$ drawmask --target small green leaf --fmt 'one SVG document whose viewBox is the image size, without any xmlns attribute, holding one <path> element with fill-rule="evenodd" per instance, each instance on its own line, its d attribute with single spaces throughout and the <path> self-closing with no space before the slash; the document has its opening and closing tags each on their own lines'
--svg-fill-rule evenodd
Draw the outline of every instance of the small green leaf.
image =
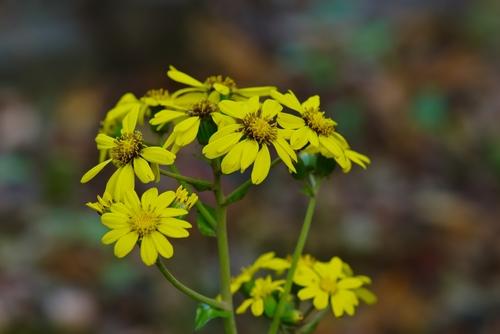
<svg viewBox="0 0 500 334">
<path fill-rule="evenodd" d="M 237 201 L 241 200 L 247 193 L 252 185 L 251 183 L 245 183 L 245 184 L 238 188 L 233 192 L 227 196 L 224 205 L 228 205 Z"/>
<path fill-rule="evenodd" d="M 216 309 L 204 303 L 200 303 L 196 309 L 195 324 L 195 332 L 201 329 L 211 320 L 217 318 L 224 318 L 230 315 L 227 311 Z"/>
<path fill-rule="evenodd" d="M 264 311 L 266 316 L 270 318 L 271 318 L 274 316 L 275 310 L 277 306 L 277 303 L 274 297 L 272 296 L 268 296 L 264 301 Z"/>
<path fill-rule="evenodd" d="M 207 145 L 210 137 L 217 131 L 217 126 L 211 118 L 203 118 L 201 122 L 197 136 L 198 142 L 202 145 Z"/>
<path fill-rule="evenodd" d="M 200 212 L 197 208 L 197 213 L 196 224 L 201 234 L 205 236 L 211 237 L 215 237 L 216 235 L 215 227 L 210 224 Z M 206 209 L 212 216 L 213 217 L 215 217 L 215 209 L 207 205 L 203 204 L 203 205 Z"/>
</svg>

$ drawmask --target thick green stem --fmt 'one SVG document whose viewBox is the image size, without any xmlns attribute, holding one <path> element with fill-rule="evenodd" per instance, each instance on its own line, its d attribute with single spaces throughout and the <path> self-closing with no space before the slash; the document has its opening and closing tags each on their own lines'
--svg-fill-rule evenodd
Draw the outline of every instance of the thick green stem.
<svg viewBox="0 0 500 334">
<path fill-rule="evenodd" d="M 166 268 L 161 259 L 158 259 L 156 263 L 157 267 L 166 279 L 176 288 L 188 296 L 195 300 L 206 304 L 218 309 L 229 310 L 228 306 L 226 303 L 218 301 L 212 298 L 203 295 L 193 290 L 186 286 L 175 278 L 171 272 Z"/>
<path fill-rule="evenodd" d="M 216 225 L 220 270 L 220 282 L 222 299 L 229 309 L 229 313 L 228 317 L 224 318 L 224 326 L 226 334 L 236 334 L 237 332 L 232 297 L 230 289 L 231 278 L 230 265 L 229 251 L 227 231 L 227 209 L 223 204 L 225 200 L 224 195 L 222 191 L 220 179 L 220 172 L 214 167 L 214 191 L 217 203 L 216 210 L 217 227 Z"/>
<path fill-rule="evenodd" d="M 159 169 L 161 175 L 162 174 L 171 177 L 181 182 L 181 181 L 189 184 L 193 186 L 198 189 L 206 190 L 210 190 L 213 186 L 211 182 L 204 180 L 191 177 L 182 175 L 180 174 L 176 171 L 168 171 L 163 169 Z M 186 187 L 184 183 L 183 185 L 185 187 Z"/>
<path fill-rule="evenodd" d="M 302 254 L 310 228 L 316 204 L 316 200 L 317 186 L 314 180 L 310 180 L 311 192 L 311 197 L 310 197 L 306 213 L 300 233 L 292 258 L 291 265 L 288 271 L 286 281 L 283 292 L 281 293 L 279 302 L 274 315 L 268 334 L 276 334 L 279 329 L 281 318 L 285 308 L 287 299 L 289 295 L 293 283 L 293 279 L 300 258 Z"/>
</svg>

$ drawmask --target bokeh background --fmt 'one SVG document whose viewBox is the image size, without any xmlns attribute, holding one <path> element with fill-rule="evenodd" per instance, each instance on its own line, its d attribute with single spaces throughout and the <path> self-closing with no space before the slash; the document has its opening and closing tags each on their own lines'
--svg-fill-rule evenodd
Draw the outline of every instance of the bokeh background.
<svg viewBox="0 0 500 334">
<path fill-rule="evenodd" d="M 85 186 L 78 184 L 81 174 L 95 163 L 97 154 L 93 140 L 102 116 L 128 90 L 140 96 L 151 88 L 180 88 L 165 78 L 169 63 L 200 78 L 216 73 L 229 74 L 243 86 L 275 84 L 282 89 L 292 88 L 303 98 L 319 92 L 324 108 L 339 122 L 339 129 L 356 149 L 369 155 L 373 162 L 367 172 L 357 169 L 347 175 L 337 172 L 323 186 L 322 195 L 306 250 L 324 261 L 336 254 L 352 265 L 356 272 L 372 275 L 379 303 L 372 307 L 361 307 L 355 318 L 326 318 L 316 333 L 500 333 L 500 2 L 494 0 L 332 1 L 189 1 L 174 0 L 70 1 L 0 0 L 0 333 L 192 333 L 195 304 L 162 280 L 156 269 L 143 266 L 136 254 L 120 261 L 113 257 L 111 248 L 99 244 L 103 229 L 97 216 L 83 205 L 103 190 L 105 175 Z M 292 251 L 306 205 L 299 186 L 280 166 L 264 184 L 256 188 L 230 212 L 230 241 L 234 274 L 264 251 L 274 250 L 281 256 Z M 207 294 L 216 294 L 218 269 L 215 243 L 194 230 L 191 238 L 175 242 L 176 256 L 167 264 L 178 277 Z M 242 333 L 263 333 L 267 321 L 246 315 L 238 318 Z M 186 156 L 181 166 L 191 175 L 204 175 L 196 159 Z M 208 325 L 204 333 L 223 333 L 219 320 Z M 243 176 L 228 177 L 227 188 L 241 183 Z"/>
</svg>

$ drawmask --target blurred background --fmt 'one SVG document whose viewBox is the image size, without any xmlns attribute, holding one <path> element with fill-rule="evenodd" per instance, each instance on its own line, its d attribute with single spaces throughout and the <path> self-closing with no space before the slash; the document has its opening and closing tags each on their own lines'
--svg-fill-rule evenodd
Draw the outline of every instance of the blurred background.
<svg viewBox="0 0 500 334">
<path fill-rule="evenodd" d="M 195 304 L 162 280 L 156 269 L 143 266 L 136 252 L 122 261 L 113 257 L 112 248 L 99 244 L 104 230 L 97 215 L 83 205 L 102 192 L 107 174 L 98 177 L 88 185 L 79 185 L 81 174 L 96 163 L 97 155 L 93 139 L 103 116 L 126 91 L 140 96 L 152 88 L 180 88 L 165 76 L 169 63 L 199 78 L 218 73 L 231 75 L 241 86 L 275 84 L 282 89 L 294 89 L 301 99 L 320 93 L 323 106 L 339 124 L 339 129 L 356 149 L 370 156 L 373 162 L 367 171 L 357 169 L 345 176 L 338 170 L 323 186 L 320 202 L 306 250 L 325 261 L 335 254 L 351 264 L 356 273 L 372 275 L 379 304 L 360 308 L 354 319 L 326 317 L 316 333 L 500 333 L 500 4 L 496 0 L 318 1 L 200 1 L 162 0 L 82 1 L 1 0 L 0 5 L 0 333 L 192 333 Z M 274 250 L 282 257 L 292 251 L 306 207 L 299 183 L 291 180 L 283 166 L 272 170 L 272 176 L 230 211 L 230 240 L 233 274 L 265 251 Z M 176 255 L 167 264 L 181 280 L 211 296 L 218 292 L 216 244 L 194 229 L 191 238 L 174 241 Z M 246 315 L 238 317 L 242 333 L 264 333 L 267 321 Z M 181 157 L 181 167 L 190 175 L 205 175 L 197 160 L 189 156 Z M 223 333 L 220 321 L 212 321 L 202 333 Z M 227 188 L 243 182 L 244 176 L 228 177 Z"/>
</svg>

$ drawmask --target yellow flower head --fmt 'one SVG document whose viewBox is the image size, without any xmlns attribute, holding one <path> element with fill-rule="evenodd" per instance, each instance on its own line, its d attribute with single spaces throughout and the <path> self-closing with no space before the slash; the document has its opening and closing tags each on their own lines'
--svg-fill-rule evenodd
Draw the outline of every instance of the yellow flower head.
<svg viewBox="0 0 500 334">
<path fill-rule="evenodd" d="M 175 238 L 184 238 L 190 235 L 187 229 L 191 228 L 191 224 L 175 217 L 186 215 L 188 211 L 184 209 L 170 207 L 175 198 L 175 192 L 169 191 L 159 194 L 157 188 L 152 188 L 144 192 L 140 200 L 135 190 L 126 192 L 122 201 L 112 204 L 109 212 L 102 214 L 101 219 L 102 223 L 111 229 L 101 238 L 104 244 L 114 244 L 114 254 L 121 259 L 132 250 L 136 244 L 140 242 L 140 252 L 142 260 L 147 266 L 155 263 L 159 254 L 166 258 L 171 258 L 174 252 L 172 245 L 166 237 Z"/>
<path fill-rule="evenodd" d="M 346 273 L 344 263 L 338 257 L 334 257 L 328 263 L 316 262 L 312 267 L 306 266 L 301 266 L 297 271 L 294 278 L 294 283 L 303 287 L 298 293 L 299 300 L 313 299 L 313 304 L 316 309 L 321 310 L 326 308 L 330 304 L 333 313 L 337 318 L 346 313 L 353 316 L 356 307 L 359 303 L 357 291 L 365 284 L 370 283 L 369 277 L 363 276 L 351 276 Z"/>
<path fill-rule="evenodd" d="M 230 289 L 233 294 L 240 289 L 241 286 L 247 282 L 253 279 L 253 277 L 259 270 L 263 269 L 272 270 L 276 272 L 281 272 L 289 267 L 290 263 L 284 259 L 276 257 L 274 252 L 268 252 L 258 257 L 255 262 L 251 265 L 247 267 L 242 268 L 240 275 L 234 277 L 231 281 Z"/>
<path fill-rule="evenodd" d="M 253 168 L 251 176 L 252 183 L 259 184 L 267 177 L 272 163 L 268 146 L 273 146 L 280 158 L 292 172 L 296 172 L 293 162 L 297 162 L 297 155 L 286 140 L 282 129 L 277 126 L 276 119 L 281 114 L 282 106 L 274 100 L 268 99 L 261 104 L 258 97 L 252 97 L 248 101 L 240 102 L 225 100 L 218 104 L 223 113 L 233 118 L 232 123 L 220 125 L 217 132 L 212 135 L 208 143 L 203 149 L 203 153 L 207 158 L 212 159 L 225 155 L 222 161 L 221 167 L 223 174 L 229 174 L 239 170 L 243 172 L 253 163 Z"/>
<path fill-rule="evenodd" d="M 266 298 L 270 296 L 276 291 L 283 291 L 282 285 L 285 283 L 285 280 L 280 280 L 272 281 L 271 275 L 270 277 L 269 275 L 264 278 L 257 278 L 250 292 L 250 296 L 251 298 L 244 300 L 242 304 L 237 308 L 236 313 L 241 314 L 245 312 L 251 306 L 251 311 L 253 315 L 257 317 L 262 315 L 264 311 L 264 302 Z"/>
<path fill-rule="evenodd" d="M 175 195 L 175 199 L 173 205 L 174 207 L 183 208 L 187 210 L 189 210 L 195 205 L 198 200 L 198 196 L 194 193 L 189 193 L 183 186 L 179 186 L 176 191 Z"/>
<path fill-rule="evenodd" d="M 172 104 L 173 100 L 168 91 L 164 89 L 154 89 L 147 91 L 146 94 L 139 100 L 148 106 L 152 107 L 161 106 L 168 106 Z"/>
<path fill-rule="evenodd" d="M 234 80 L 228 77 L 224 77 L 220 75 L 209 76 L 204 82 L 202 82 L 170 66 L 170 68 L 167 74 L 172 80 L 191 86 L 191 88 L 187 88 L 177 91 L 174 95 L 175 98 L 187 94 L 195 96 L 192 98 L 202 98 L 215 91 L 217 98 L 219 101 L 221 96 L 228 97 L 230 96 L 233 99 L 244 99 L 253 96 L 265 96 L 270 94 L 270 92 L 276 87 L 269 86 L 242 88 L 238 88 Z"/>
<path fill-rule="evenodd" d="M 351 150 L 345 138 L 335 131 L 336 122 L 330 118 L 326 116 L 324 112 L 320 110 L 320 97 L 317 95 L 310 97 L 301 104 L 295 95 L 291 90 L 285 94 L 274 91 L 270 94 L 274 99 L 291 109 L 297 111 L 299 116 L 283 113 L 279 114 L 277 121 L 283 128 L 288 130 L 291 147 L 296 150 L 301 149 L 309 144 L 309 151 L 316 153 L 320 153 L 326 157 L 335 159 L 344 172 L 348 172 L 352 166 L 352 161 L 364 168 L 370 163 L 369 158 L 357 152 Z"/>
<path fill-rule="evenodd" d="M 85 173 L 81 179 L 81 183 L 86 183 L 96 176 L 105 166 L 112 162 L 118 168 L 108 182 L 107 187 L 112 197 L 119 199 L 125 191 L 134 189 L 135 180 L 134 173 L 144 184 L 155 180 L 155 174 L 152 167 L 156 169 L 158 164 L 165 165 L 169 165 L 173 163 L 176 155 L 161 147 L 153 146 L 149 147 L 143 142 L 141 133 L 135 130 L 138 114 L 136 110 L 127 114 L 123 120 L 121 135 L 119 138 L 113 138 L 107 135 L 101 133 L 97 135 L 96 140 L 98 150 L 110 150 L 110 158 L 100 163 Z"/>
<path fill-rule="evenodd" d="M 179 148 L 188 145 L 196 139 L 200 128 L 201 122 L 208 120 L 212 120 L 216 124 L 223 122 L 232 121 L 229 117 L 221 113 L 217 104 L 218 100 L 215 94 L 211 94 L 207 97 L 204 97 L 189 104 L 182 105 L 176 104 L 169 108 L 158 112 L 150 121 L 150 124 L 156 126 L 160 129 L 170 122 L 175 122 L 174 128 L 163 146 L 166 148 L 171 148 L 173 152 L 177 152 Z"/>
</svg>

